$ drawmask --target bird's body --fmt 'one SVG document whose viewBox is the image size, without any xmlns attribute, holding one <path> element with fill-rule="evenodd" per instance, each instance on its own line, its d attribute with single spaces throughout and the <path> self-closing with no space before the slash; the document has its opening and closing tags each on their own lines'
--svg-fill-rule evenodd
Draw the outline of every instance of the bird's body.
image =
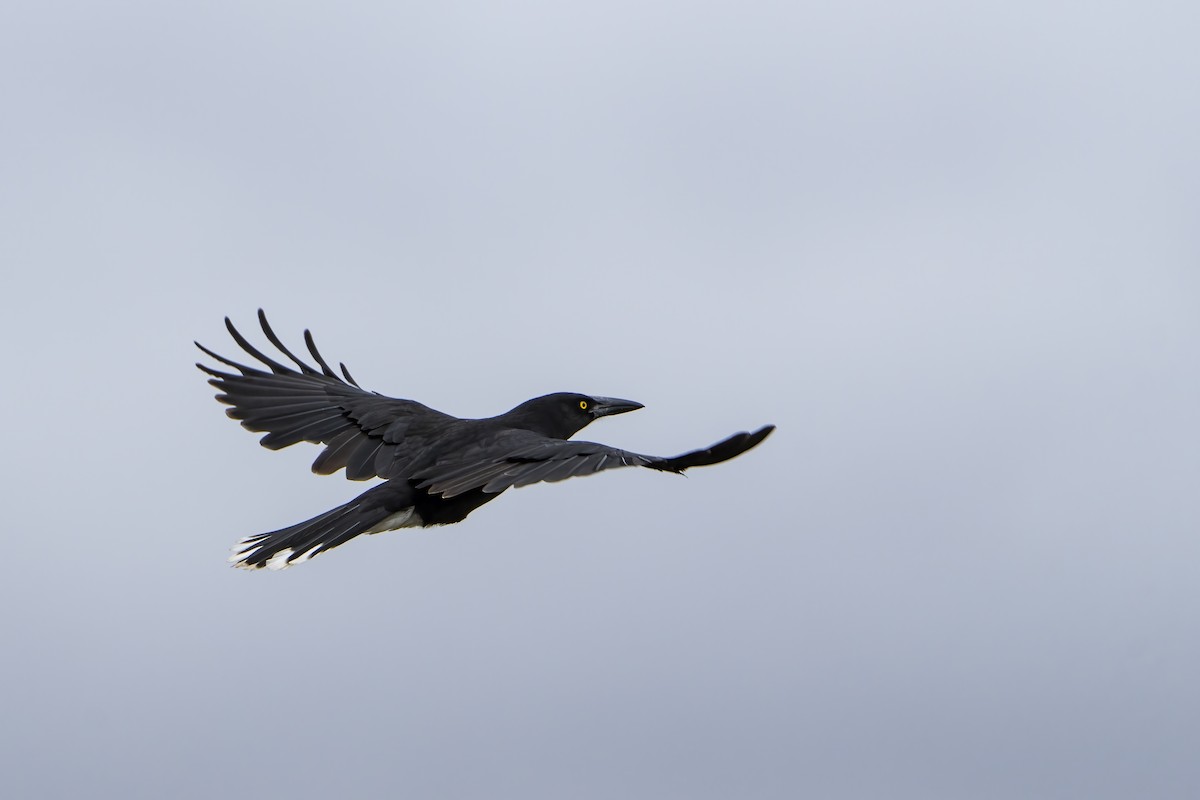
<svg viewBox="0 0 1200 800">
<path fill-rule="evenodd" d="M 260 443 L 273 450 L 304 441 L 326 445 L 313 463 L 313 471 L 325 475 L 344 468 L 349 480 L 386 479 L 349 502 L 295 526 L 242 539 L 229 560 L 239 567 L 280 569 L 304 561 L 361 534 L 456 523 L 510 487 L 589 474 L 612 467 L 637 466 L 678 473 L 690 467 L 718 463 L 754 447 L 774 429 L 769 425 L 752 434 L 738 433 L 709 448 L 670 458 L 642 455 L 591 442 L 567 440 L 596 418 L 642 408 L 636 402 L 572 393 L 558 393 L 532 399 L 497 417 L 461 420 L 410 400 L 391 398 L 361 389 L 342 364 L 340 377 L 322 358 L 307 330 L 304 339 L 319 370 L 297 358 L 277 338 L 260 309 L 259 320 L 267 338 L 296 368 L 282 364 L 259 352 L 226 318 L 226 326 L 238 345 L 268 369 L 241 365 L 198 345 L 207 355 L 239 371 L 235 374 L 197 364 L 221 392 L 216 399 L 231 406 L 226 413 L 249 430 L 266 433 Z"/>
</svg>

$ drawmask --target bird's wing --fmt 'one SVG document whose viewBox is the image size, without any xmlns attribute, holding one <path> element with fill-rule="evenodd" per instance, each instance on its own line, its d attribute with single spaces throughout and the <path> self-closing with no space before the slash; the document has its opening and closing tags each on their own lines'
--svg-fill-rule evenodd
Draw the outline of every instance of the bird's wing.
<svg viewBox="0 0 1200 800">
<path fill-rule="evenodd" d="M 576 476 L 588 475 L 607 469 L 628 466 L 638 466 L 678 473 L 692 467 L 716 464 L 730 459 L 756 446 L 775 429 L 772 424 L 751 433 L 740 432 L 706 448 L 671 457 L 649 456 L 591 442 L 554 439 L 523 431 L 506 431 L 470 455 L 434 465 L 417 475 L 418 487 L 447 498 L 477 489 L 491 494 L 543 481 L 553 482 Z"/>
<path fill-rule="evenodd" d="M 303 362 L 284 346 L 269 325 L 261 308 L 257 314 L 265 336 L 296 368 L 277 362 L 253 347 L 226 317 L 226 328 L 239 346 L 268 369 L 243 365 L 223 357 L 197 343 L 202 352 L 241 373 L 225 372 L 197 363 L 198 367 L 211 376 L 209 383 L 221 391 L 216 399 L 232 407 L 225 412 L 248 430 L 267 433 L 259 442 L 269 449 L 280 449 L 302 441 L 327 445 L 313 463 L 313 472 L 330 475 L 345 466 L 347 479 L 362 480 L 377 476 L 389 478 L 427 446 L 429 430 L 458 420 L 414 401 L 392 398 L 361 389 L 342 363 L 340 376 L 332 370 L 317 349 L 310 333 L 305 330 L 306 347 L 320 369 Z"/>
</svg>

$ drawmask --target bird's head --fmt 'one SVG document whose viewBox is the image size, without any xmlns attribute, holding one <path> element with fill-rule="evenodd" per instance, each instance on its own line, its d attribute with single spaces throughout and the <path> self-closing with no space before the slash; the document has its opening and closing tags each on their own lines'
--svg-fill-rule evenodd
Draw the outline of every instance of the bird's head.
<svg viewBox="0 0 1200 800">
<path fill-rule="evenodd" d="M 567 439 L 598 418 L 632 411 L 643 408 L 642 404 L 632 401 L 608 397 L 586 395 L 577 393 L 556 393 L 529 400 L 516 407 L 506 415 L 515 424 L 553 438 Z"/>
</svg>

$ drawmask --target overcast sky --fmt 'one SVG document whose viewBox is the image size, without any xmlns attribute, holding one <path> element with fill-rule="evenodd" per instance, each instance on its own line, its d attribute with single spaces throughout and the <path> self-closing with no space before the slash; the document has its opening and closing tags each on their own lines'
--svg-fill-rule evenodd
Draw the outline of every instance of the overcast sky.
<svg viewBox="0 0 1200 800">
<path fill-rule="evenodd" d="M 1187 798 L 1200 796 L 1200 19 L 1195 3 L 869 2 L 143 3 L 10 3 L 0 15 L 0 337 L 7 464 L 2 498 L 0 791 L 5 797 L 620 798 Z M 244 573 L 224 563 L 234 540 L 315 516 L 365 488 L 308 471 L 315 447 L 269 452 L 224 415 L 194 364 L 193 339 L 230 354 L 223 315 L 251 330 L 260 305 L 292 345 L 306 329 L 366 387 L 463 416 L 488 416 L 557 389 L 633 398 L 647 408 L 591 426 L 586 438 L 667 456 L 770 422 L 779 430 L 756 451 L 685 478 L 632 469 L 510 492 L 454 527 L 367 537 L 284 573 Z"/>
</svg>

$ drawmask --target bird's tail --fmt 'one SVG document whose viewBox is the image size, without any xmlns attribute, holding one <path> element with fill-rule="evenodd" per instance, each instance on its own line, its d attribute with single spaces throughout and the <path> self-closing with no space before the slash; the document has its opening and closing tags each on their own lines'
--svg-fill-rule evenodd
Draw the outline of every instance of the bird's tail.
<svg viewBox="0 0 1200 800">
<path fill-rule="evenodd" d="M 420 518 L 411 507 L 398 509 L 390 504 L 379 502 L 376 490 L 385 488 L 385 484 L 368 491 L 348 503 L 293 526 L 244 538 L 234 546 L 228 561 L 238 568 L 255 570 L 263 568 L 279 570 L 304 562 L 363 533 L 374 533 L 422 524 Z"/>
</svg>

